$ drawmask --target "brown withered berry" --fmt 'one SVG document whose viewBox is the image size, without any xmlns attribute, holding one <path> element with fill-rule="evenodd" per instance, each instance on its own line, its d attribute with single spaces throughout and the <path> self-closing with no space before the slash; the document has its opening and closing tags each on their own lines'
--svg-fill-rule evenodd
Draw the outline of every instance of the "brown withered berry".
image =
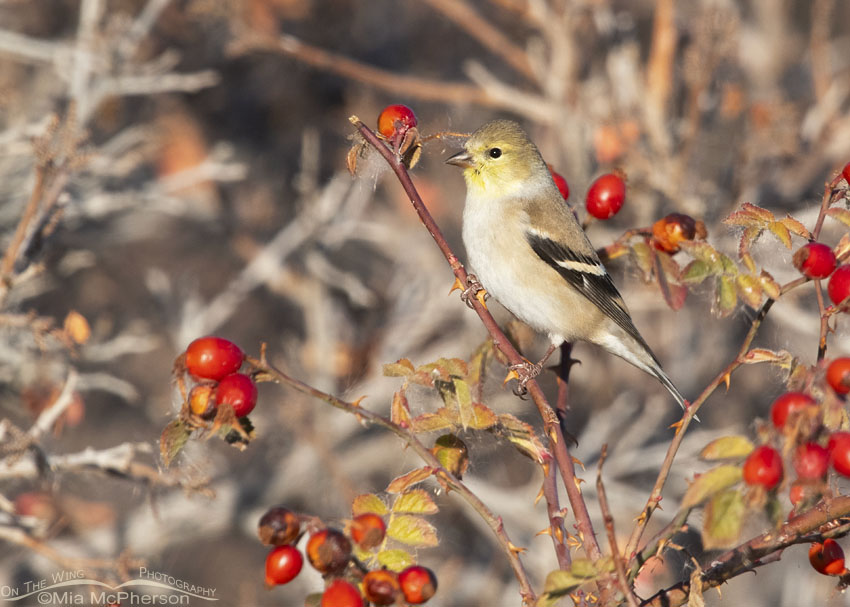
<svg viewBox="0 0 850 607">
<path fill-rule="evenodd" d="M 393 572 L 385 569 L 368 572 L 363 579 L 363 591 L 366 599 L 378 606 L 382 606 L 395 604 L 400 592 L 400 585 L 397 575 Z"/>
<path fill-rule="evenodd" d="M 300 534 L 300 521 L 298 516 L 287 508 L 280 506 L 276 506 L 269 509 L 261 518 L 259 522 L 258 534 L 263 544 L 270 545 L 284 545 L 296 542 Z"/>
<path fill-rule="evenodd" d="M 315 569 L 324 574 L 338 572 L 345 568 L 351 556 L 352 546 L 350 541 L 341 531 L 331 528 L 325 528 L 311 535 L 306 546 L 306 553 L 311 564 Z"/>
<path fill-rule="evenodd" d="M 373 513 L 365 513 L 357 516 L 352 520 L 350 529 L 352 540 L 362 549 L 367 550 L 379 545 L 383 541 L 386 530 L 386 525 L 382 518 L 378 515 Z"/>
</svg>

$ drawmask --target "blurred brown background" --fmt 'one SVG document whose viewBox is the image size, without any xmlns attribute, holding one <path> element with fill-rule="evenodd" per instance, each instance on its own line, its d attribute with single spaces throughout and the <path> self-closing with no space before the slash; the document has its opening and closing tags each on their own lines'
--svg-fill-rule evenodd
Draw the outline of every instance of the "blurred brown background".
<svg viewBox="0 0 850 607">
<path fill-rule="evenodd" d="M 255 356 L 264 341 L 275 364 L 312 385 L 386 413 L 398 380 L 381 377 L 381 365 L 405 357 L 420 365 L 442 356 L 468 357 L 486 335 L 476 316 L 448 292 L 452 276 L 397 185 L 376 161 L 365 163 L 357 180 L 344 171 L 354 113 L 370 125 L 389 102 L 413 106 L 423 135 L 446 130 L 468 132 L 497 115 L 521 120 L 572 190 L 570 201 L 581 211 L 585 189 L 595 175 L 619 166 L 630 177 L 627 204 L 617 218 L 588 230 L 597 247 L 675 210 L 704 219 L 713 245 L 734 256 L 738 239 L 719 221 L 745 200 L 812 225 L 825 181 L 850 158 L 850 5 L 842 0 L 729 1 L 393 0 L 0 0 L 0 224 L 8 247 L 45 159 L 68 170 L 49 237 L 31 243 L 0 303 L 0 418 L 0 585 L 16 586 L 82 562 L 115 583 L 135 571 L 127 559 L 143 559 L 151 570 L 215 589 L 225 605 L 298 605 L 322 583 L 310 568 L 289 586 L 266 592 L 261 581 L 265 549 L 255 537 L 255 524 L 266 507 L 278 503 L 334 521 L 346 519 L 353 495 L 383 490 L 389 480 L 419 464 L 397 439 L 312 400 L 264 383 L 253 419 L 259 436 L 243 454 L 215 440 L 191 444 L 173 471 L 157 472 L 158 435 L 177 406 L 170 375 L 172 361 L 193 338 L 209 332 L 229 337 Z M 623 534 L 645 498 L 679 413 L 662 387 L 626 363 L 581 345 L 572 378 L 572 427 L 590 480 L 602 442 L 612 445 L 606 472 L 610 500 Z M 714 319 L 708 288 L 691 294 L 684 308 L 674 313 L 628 262 L 617 261 L 611 268 L 638 326 L 685 395 L 694 395 L 733 357 L 754 313 L 743 306 L 730 318 Z M 518 605 L 516 584 L 488 531 L 459 500 L 439 495 L 440 546 L 417 555 L 441 580 L 435 605 Z M 550 539 L 534 535 L 546 525 L 544 505 L 532 506 L 541 480 L 536 466 L 490 436 L 469 435 L 473 461 L 468 484 L 502 517 L 538 585 L 555 565 Z M 747 429 L 782 389 L 782 376 L 754 366 L 735 375 L 730 391 L 712 396 L 680 456 L 664 496 L 669 516 L 697 465 L 694 455 L 711 436 Z M 783 605 L 847 604 L 806 562 L 805 548 L 794 548 L 777 564 L 732 581 L 710 604 Z M 461 258 L 459 223 L 465 189 L 458 171 L 442 163 L 458 144 L 451 139 L 428 143 L 413 178 Z M 819 318 L 811 290 L 799 290 L 775 306 L 756 345 L 789 349 L 808 363 L 815 359 Z M 20 437 L 71 378 L 74 397 L 60 428 L 37 433 L 32 449 Z M 754 253 L 780 283 L 795 277 L 790 251 L 765 236 Z M 530 406 L 502 388 L 496 368 L 487 392 L 488 405 L 535 422 Z M 53 333 L 72 309 L 85 316 L 93 332 L 84 345 L 71 348 Z M 682 563 L 671 558 L 639 587 L 645 596 L 679 578 Z M 843 230 L 828 222 L 822 240 L 834 245 Z M 849 351 L 843 323 L 830 351 Z M 413 409 L 424 412 L 437 401 L 424 393 Z M 546 346 L 539 339 L 528 345 L 531 359 Z M 596 516 L 594 488 L 584 489 Z"/>
</svg>

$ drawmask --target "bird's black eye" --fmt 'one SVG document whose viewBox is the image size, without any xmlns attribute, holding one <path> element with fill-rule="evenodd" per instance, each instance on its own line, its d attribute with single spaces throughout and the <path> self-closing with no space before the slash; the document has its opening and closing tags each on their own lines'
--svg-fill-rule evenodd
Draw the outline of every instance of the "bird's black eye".
<svg viewBox="0 0 850 607">
<path fill-rule="evenodd" d="M 495 147 L 490 149 L 489 150 L 488 152 L 490 157 L 495 159 L 500 157 L 502 154 L 501 148 Z"/>
</svg>

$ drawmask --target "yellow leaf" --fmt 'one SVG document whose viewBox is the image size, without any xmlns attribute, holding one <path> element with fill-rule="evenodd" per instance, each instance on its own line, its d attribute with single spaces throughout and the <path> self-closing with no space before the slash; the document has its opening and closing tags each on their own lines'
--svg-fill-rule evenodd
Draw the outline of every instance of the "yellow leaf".
<svg viewBox="0 0 850 607">
<path fill-rule="evenodd" d="M 768 227 L 771 232 L 789 249 L 792 247 L 791 234 L 788 228 L 782 223 L 774 221 L 770 223 Z"/>
<path fill-rule="evenodd" d="M 407 551 L 399 549 L 381 550 L 377 555 L 378 562 L 383 566 L 395 572 L 399 572 L 415 563 L 414 559 Z"/>
<path fill-rule="evenodd" d="M 389 523 L 387 530 L 388 537 L 407 545 L 421 547 L 432 547 L 438 545 L 436 530 L 430 523 L 421 517 L 409 515 L 399 515 L 392 518 Z"/>
<path fill-rule="evenodd" d="M 356 496 L 352 503 L 352 516 L 357 516 L 366 513 L 373 513 L 383 516 L 389 513 L 388 507 L 380 497 L 374 494 L 363 494 Z"/>
<path fill-rule="evenodd" d="M 710 461 L 722 459 L 737 458 L 742 458 L 749 454 L 754 448 L 753 444 L 745 436 L 725 436 L 710 442 L 700 453 L 699 457 L 704 460 Z"/>
<path fill-rule="evenodd" d="M 682 509 L 692 508 L 699 505 L 707 499 L 739 482 L 742 476 L 741 468 L 733 465 L 722 465 L 697 477 L 688 488 L 682 500 Z"/>
<path fill-rule="evenodd" d="M 391 421 L 396 424 L 405 428 L 410 427 L 411 421 L 409 405 L 403 390 L 400 390 L 394 393 L 391 409 Z"/>
<path fill-rule="evenodd" d="M 828 216 L 850 227 L 850 210 L 845 209 L 837 207 L 830 207 L 826 212 Z"/>
<path fill-rule="evenodd" d="M 398 495 L 392 506 L 392 511 L 396 513 L 429 514 L 435 514 L 439 510 L 436 504 L 427 492 L 421 489 L 414 489 Z"/>
<path fill-rule="evenodd" d="M 457 404 L 460 423 L 465 431 L 470 425 L 473 415 L 473 407 L 471 390 L 468 384 L 462 379 L 458 377 L 454 377 L 452 381 L 455 396 Z"/>
<path fill-rule="evenodd" d="M 414 367 L 411 361 L 404 357 L 395 363 L 383 364 L 383 372 L 384 376 L 393 377 L 406 377 L 414 372 Z"/>
<path fill-rule="evenodd" d="M 705 509 L 702 534 L 704 547 L 708 550 L 718 549 L 730 547 L 737 543 L 741 530 L 742 523 L 746 512 L 746 507 L 739 491 L 729 490 L 717 494 L 712 497 Z"/>
<path fill-rule="evenodd" d="M 444 407 L 440 407 L 435 413 L 425 413 L 411 420 L 410 426 L 415 433 L 437 431 L 454 428 L 457 424 L 457 416 Z"/>
</svg>

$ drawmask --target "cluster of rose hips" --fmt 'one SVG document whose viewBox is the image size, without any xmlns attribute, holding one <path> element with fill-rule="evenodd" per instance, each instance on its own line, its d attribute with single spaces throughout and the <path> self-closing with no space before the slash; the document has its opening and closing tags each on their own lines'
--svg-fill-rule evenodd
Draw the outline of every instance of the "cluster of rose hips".
<svg viewBox="0 0 850 607">
<path fill-rule="evenodd" d="M 826 479 L 830 466 L 839 475 L 850 479 L 850 431 L 826 432 L 821 423 L 821 407 L 813 397 L 803 392 L 793 391 L 780 395 L 772 404 L 770 414 L 773 428 L 783 436 L 794 441 L 790 455 L 790 462 L 794 472 L 794 479 L 789 488 L 789 498 L 796 510 L 811 506 L 827 491 Z M 743 480 L 747 485 L 769 491 L 775 490 L 785 478 L 783 457 L 779 450 L 767 443 L 753 450 L 743 463 Z M 843 550 L 833 540 L 829 539 L 822 543 L 813 544 L 810 551 L 810 561 L 816 570 L 827 575 L 841 575 L 845 574 Z M 831 361 L 826 368 L 826 382 L 833 391 L 842 398 L 850 392 L 850 358 L 838 358 Z"/>
<path fill-rule="evenodd" d="M 827 292 L 834 305 L 840 305 L 850 294 L 850 264 L 844 264 L 836 267 L 837 263 L 836 256 L 831 248 L 819 242 L 809 242 L 795 252 L 793 259 L 795 267 L 805 276 L 812 279 L 822 279 L 829 278 Z"/>
<path fill-rule="evenodd" d="M 189 392 L 188 398 L 189 408 L 194 415 L 207 419 L 212 418 L 221 405 L 230 405 L 237 417 L 247 416 L 254 408 L 257 401 L 257 389 L 254 381 L 250 376 L 239 372 L 245 358 L 243 351 L 231 341 L 216 336 L 205 336 L 197 339 L 190 343 L 185 352 L 178 360 L 196 382 Z"/>
<path fill-rule="evenodd" d="M 348 535 L 334 528 L 320 528 L 311 534 L 305 546 L 305 552 L 311 565 L 325 577 L 327 584 L 320 601 L 321 607 L 364 607 L 368 602 L 377 606 L 399 605 L 402 600 L 409 604 L 418 605 L 426 602 L 436 593 L 437 581 L 433 571 L 418 565 L 410 566 L 398 573 L 385 569 L 367 571 L 352 554 L 352 540 L 361 550 L 368 550 L 382 544 L 386 533 L 386 526 L 382 517 L 373 513 L 364 513 L 353 518 L 348 528 Z M 296 545 L 302 534 L 302 518 L 286 508 L 278 506 L 270 509 L 260 519 L 258 532 L 262 543 L 273 546 L 266 559 L 265 580 L 268 587 L 289 583 L 299 574 L 303 565 L 303 557 Z"/>
</svg>

